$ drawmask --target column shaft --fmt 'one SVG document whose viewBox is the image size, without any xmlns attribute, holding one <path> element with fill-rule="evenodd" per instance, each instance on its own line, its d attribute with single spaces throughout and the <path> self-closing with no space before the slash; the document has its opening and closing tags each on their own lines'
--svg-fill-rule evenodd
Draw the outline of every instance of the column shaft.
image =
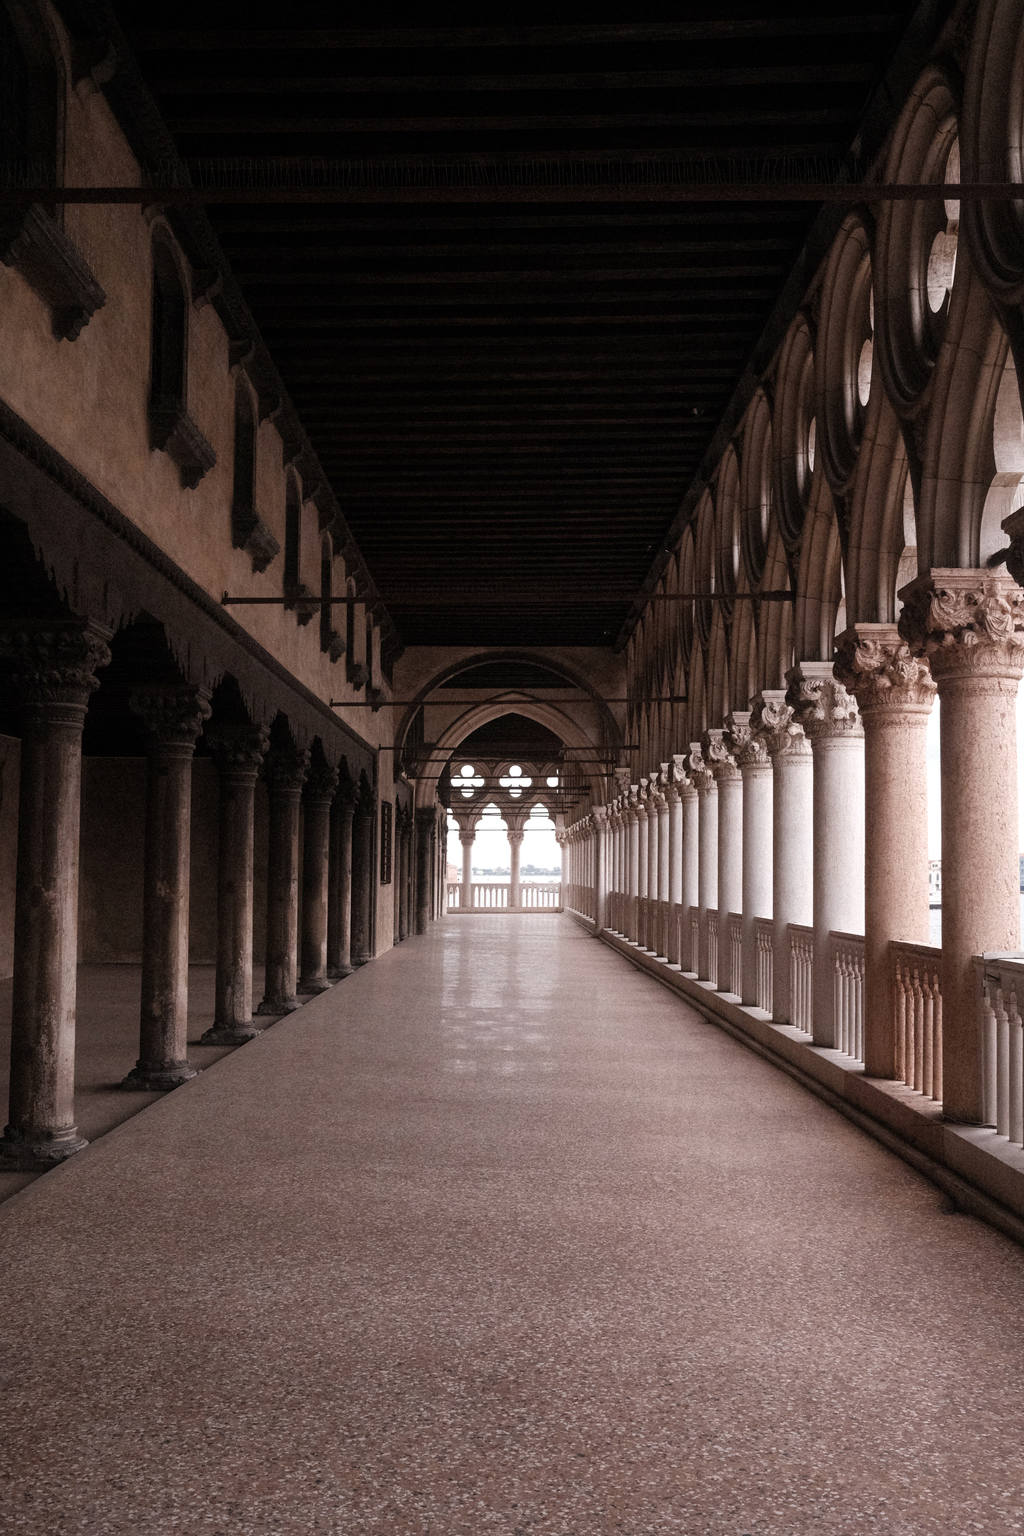
<svg viewBox="0 0 1024 1536">
<path fill-rule="evenodd" d="M 78 882 L 82 732 L 89 695 L 97 686 L 95 671 L 109 663 L 108 630 L 75 620 L 22 628 L 3 636 L 0 645 L 15 664 L 14 682 L 24 704 L 19 800 L 9 1118 L 0 1146 L 0 1169 L 46 1170 L 86 1146 L 75 1125 L 74 1098 Z"/>
<path fill-rule="evenodd" d="M 265 728 L 246 725 L 214 727 L 207 733 L 217 767 L 219 783 L 218 881 L 217 894 L 217 942 L 214 1025 L 201 1038 L 201 1043 L 238 1045 L 260 1033 L 252 1018 L 254 793 L 257 775 L 268 745 L 269 735 Z"/>
<path fill-rule="evenodd" d="M 1020 948 L 1018 787 L 1017 782 L 1016 697 L 1024 665 L 1024 593 L 1007 575 L 987 570 L 932 569 L 901 592 L 905 604 L 898 628 L 915 653 L 927 657 L 941 701 L 940 730 L 943 892 L 942 961 L 943 1021 L 943 1107 L 947 1119 L 965 1123 L 992 1123 L 994 1117 L 987 1054 L 990 1047 L 979 1030 L 980 1001 L 973 957 L 988 951 L 1014 951 Z"/>
<path fill-rule="evenodd" d="M 302 1006 L 297 994 L 299 823 L 301 790 L 308 770 L 309 753 L 295 748 L 273 748 L 266 758 L 266 770 L 270 799 L 268 849 L 265 995 L 257 1011 L 260 1016 L 281 1016 Z"/>
<path fill-rule="evenodd" d="M 804 662 L 786 674 L 790 685 L 787 697 L 813 746 L 814 895 L 813 1043 L 831 1048 L 836 1045 L 835 976 L 828 943 L 831 931 L 863 934 L 864 903 L 864 760 L 863 729 L 854 700 L 834 677 L 832 663 Z"/>
</svg>

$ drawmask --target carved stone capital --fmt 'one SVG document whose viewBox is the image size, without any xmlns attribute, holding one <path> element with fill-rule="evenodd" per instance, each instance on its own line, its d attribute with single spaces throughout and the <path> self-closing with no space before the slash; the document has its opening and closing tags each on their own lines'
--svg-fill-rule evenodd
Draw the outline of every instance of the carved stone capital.
<svg viewBox="0 0 1024 1536">
<path fill-rule="evenodd" d="M 137 688 L 131 695 L 130 704 L 132 711 L 141 719 L 155 746 L 193 748 L 206 720 L 211 717 L 210 694 L 206 689 L 185 684 L 171 685 Z"/>
<path fill-rule="evenodd" d="M 626 767 L 616 767 L 613 771 L 617 791 L 621 795 L 628 791 L 630 770 Z"/>
<path fill-rule="evenodd" d="M 935 679 L 953 676 L 995 676 L 1018 681 L 1024 674 L 1024 591 L 1007 574 L 989 570 L 966 570 L 942 568 L 924 574 L 900 592 L 905 604 L 897 627 L 914 655 L 926 656 Z"/>
<path fill-rule="evenodd" d="M 831 662 L 803 662 L 786 673 L 788 687 L 786 699 L 793 709 L 794 716 L 812 742 L 832 737 L 862 737 L 863 727 L 855 700 L 835 676 Z"/>
<path fill-rule="evenodd" d="M 271 794 L 285 794 L 298 796 L 301 792 L 308 773 L 310 756 L 309 750 L 289 746 L 270 749 L 266 757 L 264 767 L 265 776 Z"/>
<path fill-rule="evenodd" d="M 739 770 L 730 749 L 724 728 L 717 728 L 704 731 L 701 743 L 705 762 L 718 784 L 739 778 Z"/>
<path fill-rule="evenodd" d="M 206 740 L 212 752 L 219 771 L 225 774 L 240 774 L 251 775 L 254 780 L 269 747 L 269 731 L 266 727 L 245 723 L 217 724 L 206 732 Z"/>
<path fill-rule="evenodd" d="M 80 619 L 57 620 L 39 624 L 14 624 L 0 631 L 0 654 L 12 661 L 13 683 L 27 705 L 69 705 L 84 709 L 92 692 L 100 685 L 95 672 L 110 663 L 111 655 L 108 644 L 112 632 L 92 621 Z"/>
<path fill-rule="evenodd" d="M 894 624 L 857 624 L 849 628 L 838 638 L 834 671 L 836 678 L 855 695 L 862 714 L 870 711 L 928 713 L 934 700 L 936 685 L 926 661 L 914 655 Z"/>
<path fill-rule="evenodd" d="M 602 829 L 606 826 L 610 819 L 609 808 L 605 806 L 595 806 L 592 811 L 592 815 L 598 828 Z"/>
<path fill-rule="evenodd" d="M 681 795 L 688 791 L 693 791 L 694 787 L 687 772 L 686 766 L 687 760 L 685 754 L 673 754 L 671 770 L 671 786 Z"/>
<path fill-rule="evenodd" d="M 690 779 L 699 793 L 708 793 L 715 785 L 715 779 L 709 765 L 705 760 L 700 742 L 692 742 L 690 746 L 690 752 L 685 756 Z"/>
<path fill-rule="evenodd" d="M 763 741 L 772 761 L 785 756 L 810 756 L 811 749 L 802 727 L 795 719 L 792 706 L 786 702 L 785 690 L 763 690 L 752 702 L 751 720 L 753 728 L 758 738 Z"/>
<path fill-rule="evenodd" d="M 322 759 L 313 758 L 301 793 L 305 803 L 329 805 L 333 800 L 339 784 L 339 770 Z"/>
</svg>

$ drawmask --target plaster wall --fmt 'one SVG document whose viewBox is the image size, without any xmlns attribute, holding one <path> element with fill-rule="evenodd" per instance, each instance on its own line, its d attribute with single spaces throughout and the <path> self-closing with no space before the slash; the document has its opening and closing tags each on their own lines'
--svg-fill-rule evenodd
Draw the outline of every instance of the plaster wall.
<svg viewBox="0 0 1024 1536">
<path fill-rule="evenodd" d="M 49 309 L 16 269 L 0 265 L 0 397 L 214 599 L 225 593 L 271 597 L 282 596 L 285 520 L 285 475 L 282 438 L 269 419 L 257 431 L 256 509 L 283 547 L 265 573 L 254 573 L 249 555 L 231 546 L 235 380 L 230 366 L 228 336 L 214 308 L 201 293 L 188 307 L 188 412 L 217 453 L 217 462 L 194 490 L 182 489 L 177 468 L 166 453 L 151 449 L 147 409 L 150 371 L 151 251 L 153 221 L 161 214 L 133 207 L 68 205 L 62 215 L 65 232 L 89 265 L 108 298 L 74 342 L 54 339 Z M 102 93 L 89 80 L 65 89 L 65 181 L 70 185 L 138 185 L 141 172 Z M 319 650 L 319 624 L 297 625 L 293 612 L 271 605 L 232 608 L 232 616 L 303 684 L 322 699 L 359 700 L 340 666 Z M 316 508 L 305 507 L 304 571 L 309 586 L 319 590 L 319 545 Z M 375 745 L 387 721 L 361 707 L 346 718 L 361 737 Z M 68 41 L 58 16 L 50 9 L 50 28 L 63 53 L 65 81 L 72 79 Z M 182 271 L 193 277 L 182 255 Z"/>
<path fill-rule="evenodd" d="M 79 959 L 82 964 L 119 963 L 139 964 L 142 957 L 142 916 L 146 778 L 145 759 L 104 757 L 83 759 L 79 905 Z M 216 880 L 218 845 L 218 785 L 213 761 L 199 757 L 193 762 L 189 935 L 189 957 L 192 964 L 213 964 L 216 957 Z M 254 960 L 261 965 L 265 946 L 267 830 L 268 801 L 264 784 L 257 784 L 255 816 Z"/>
</svg>

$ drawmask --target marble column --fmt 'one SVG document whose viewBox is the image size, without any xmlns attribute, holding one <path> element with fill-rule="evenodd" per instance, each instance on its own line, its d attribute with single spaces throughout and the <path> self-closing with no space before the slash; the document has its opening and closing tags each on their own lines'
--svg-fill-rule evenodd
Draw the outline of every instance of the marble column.
<svg viewBox="0 0 1024 1536">
<path fill-rule="evenodd" d="M 415 873 L 416 895 L 416 934 L 426 934 L 431 918 L 431 856 L 432 840 L 435 834 L 435 814 L 432 807 L 416 810 L 416 868 Z"/>
<path fill-rule="evenodd" d="M 670 823 L 671 819 L 668 795 L 670 764 L 661 764 L 656 801 L 658 821 L 658 849 L 657 894 L 658 904 L 657 955 L 668 959 L 670 919 L 670 873 L 671 851 Z"/>
<path fill-rule="evenodd" d="M 742 775 L 732 755 L 723 728 L 705 731 L 702 742 L 704 759 L 715 779 L 718 795 L 717 853 L 718 857 L 718 989 L 734 993 L 739 992 L 740 978 L 732 976 L 730 914 L 741 914 L 742 905 L 743 837 Z"/>
<path fill-rule="evenodd" d="M 467 908 L 472 906 L 472 887 L 473 879 L 472 860 L 473 848 L 475 844 L 475 830 L 459 832 L 460 842 L 462 846 L 462 887 L 460 893 L 459 905 Z"/>
<path fill-rule="evenodd" d="M 689 774 L 696 787 L 698 796 L 698 900 L 700 933 L 698 974 L 701 979 L 709 979 L 710 960 L 708 912 L 718 910 L 718 787 L 713 774 L 704 759 L 700 742 L 692 743 L 688 762 Z"/>
<path fill-rule="evenodd" d="M 374 852 L 374 824 L 376 808 L 376 797 L 368 779 L 362 774 L 353 820 L 352 889 L 351 964 L 356 968 L 368 963 L 374 955 L 373 914 L 373 893 L 376 875 Z M 437 901 L 433 882 L 433 870 L 428 859 L 427 880 L 428 917 L 432 915 Z"/>
<path fill-rule="evenodd" d="M 254 791 L 257 775 L 269 745 L 268 729 L 247 723 L 215 725 L 207 730 L 207 741 L 213 753 L 219 782 L 218 886 L 217 891 L 217 940 L 214 1025 L 201 1038 L 201 1044 L 241 1045 L 261 1032 L 252 1019 Z"/>
<path fill-rule="evenodd" d="M 668 886 L 668 912 L 666 958 L 670 964 L 679 965 L 681 952 L 680 937 L 682 879 L 682 806 L 680 786 L 676 778 L 676 769 L 674 763 L 668 767 L 665 795 L 667 804 Z"/>
<path fill-rule="evenodd" d="M 688 759 L 684 754 L 673 754 L 673 767 L 674 781 L 679 789 L 681 804 L 681 860 L 680 877 L 681 945 L 680 965 L 685 972 L 692 972 L 698 969 L 693 951 L 690 909 L 699 907 L 699 797 L 696 784 L 686 771 Z"/>
<path fill-rule="evenodd" d="M 132 710 L 140 717 L 147 731 L 147 791 L 143 887 L 143 939 L 139 1059 L 121 1085 L 128 1090 L 169 1090 L 197 1075 L 187 1058 L 191 793 L 192 765 L 196 740 L 211 712 L 207 689 L 174 684 L 136 690 L 131 699 Z"/>
<path fill-rule="evenodd" d="M 11 625 L 0 634 L 0 653 L 13 663 L 11 680 L 21 701 L 22 731 L 16 876 L 9 1118 L 0 1145 L 0 1170 L 43 1171 L 61 1162 L 86 1146 L 75 1125 L 74 1092 L 78 886 L 82 732 L 89 696 L 99 686 L 95 673 L 110 662 L 109 630 L 87 620 L 59 619 L 42 623 Z"/>
<path fill-rule="evenodd" d="M 259 1016 L 277 1017 L 292 1012 L 302 1005 L 297 995 L 299 820 L 301 794 L 309 766 L 309 751 L 292 746 L 272 748 L 267 755 L 264 768 L 270 799 L 268 849 L 265 995 L 257 1011 Z"/>
<path fill-rule="evenodd" d="M 626 937 L 636 943 L 638 936 L 639 881 L 640 859 L 640 818 L 639 785 L 631 785 L 626 813 L 627 823 L 627 864 Z"/>
<path fill-rule="evenodd" d="M 481 818 L 481 811 L 461 811 L 453 810 L 452 814 L 458 826 L 460 841 L 463 850 L 462 861 L 462 880 L 458 904 L 462 908 L 470 908 L 473 904 L 472 883 L 473 885 L 472 857 L 476 834 L 476 830 Z"/>
<path fill-rule="evenodd" d="M 351 951 L 352 903 L 352 829 L 356 798 L 355 788 L 346 772 L 340 776 L 339 786 L 332 802 L 330 814 L 330 846 L 328 887 L 327 977 L 334 982 L 352 974 Z"/>
<path fill-rule="evenodd" d="M 765 690 L 753 700 L 752 725 L 767 748 L 772 767 L 772 828 L 773 1022 L 792 1023 L 789 924 L 811 926 L 813 919 L 813 763 L 811 746 L 786 699 L 785 690 Z"/>
<path fill-rule="evenodd" d="M 640 947 L 646 947 L 648 917 L 650 825 L 648 814 L 649 797 L 648 792 L 648 780 L 643 776 L 638 787 L 637 814 L 637 891 L 635 940 Z"/>
<path fill-rule="evenodd" d="M 925 734 L 937 689 L 926 662 L 914 657 L 894 624 L 857 624 L 838 638 L 834 673 L 856 698 L 865 732 L 865 801 L 871 810 L 865 826 L 865 953 L 864 1008 L 865 1070 L 869 1076 L 891 1078 L 898 1076 L 893 971 L 888 944 L 893 940 L 929 944 L 927 759 Z"/>
<path fill-rule="evenodd" d="M 600 934 L 608 924 L 608 889 L 610 878 L 610 829 L 608 806 L 595 806 L 592 813 L 595 831 L 594 856 L 594 911 L 595 933 Z"/>
<path fill-rule="evenodd" d="M 510 852 L 510 871 L 509 904 L 513 909 L 519 907 L 521 898 L 520 885 L 520 872 L 521 850 L 524 838 L 524 823 L 529 813 L 512 813 L 504 812 L 503 817 L 507 830 L 507 836 Z"/>
<path fill-rule="evenodd" d="M 813 909 L 813 1043 L 834 1048 L 836 1043 L 835 978 L 829 952 L 829 932 L 864 933 L 864 735 L 855 700 L 834 676 L 832 662 L 802 662 L 785 674 L 789 685 L 786 697 L 811 743 L 813 759 Z"/>
<path fill-rule="evenodd" d="M 1016 697 L 1024 666 L 1024 593 L 1005 573 L 986 570 L 933 569 L 903 590 L 904 607 L 898 627 L 914 653 L 927 658 L 941 701 L 940 721 L 943 905 L 942 946 L 943 1034 L 943 1105 L 946 1119 L 969 1124 L 992 1122 L 978 1022 L 979 1001 L 972 957 L 988 951 L 1020 951 Z"/>
<path fill-rule="evenodd" d="M 757 919 L 770 919 L 772 914 L 773 834 L 773 772 L 765 742 L 752 728 L 750 711 L 733 713 L 729 718 L 727 736 L 742 777 L 743 834 L 742 901 L 743 934 L 742 941 L 742 977 L 733 979 L 733 991 L 739 991 L 744 1005 L 753 1006 L 757 1004 Z"/>
<path fill-rule="evenodd" d="M 302 791 L 303 829 L 301 972 L 297 990 L 300 995 L 313 995 L 330 989 L 332 981 L 328 973 L 328 932 L 330 893 L 330 832 L 331 808 L 339 782 L 339 771 L 320 756 L 314 756 Z"/>
<path fill-rule="evenodd" d="M 644 940 L 645 947 L 653 954 L 659 954 L 659 926 L 660 916 L 658 902 L 659 892 L 660 844 L 660 804 L 662 799 L 656 771 L 647 778 L 647 913 Z"/>
</svg>

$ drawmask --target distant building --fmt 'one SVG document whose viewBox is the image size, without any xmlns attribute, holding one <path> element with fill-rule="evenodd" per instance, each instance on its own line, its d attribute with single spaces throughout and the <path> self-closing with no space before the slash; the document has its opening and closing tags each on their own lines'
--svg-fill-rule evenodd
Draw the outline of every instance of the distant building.
<svg viewBox="0 0 1024 1536">
<path fill-rule="evenodd" d="M 941 859 L 929 860 L 929 907 L 940 907 L 942 894 Z M 1021 860 L 1022 888 L 1024 890 L 1024 856 Z"/>
</svg>

